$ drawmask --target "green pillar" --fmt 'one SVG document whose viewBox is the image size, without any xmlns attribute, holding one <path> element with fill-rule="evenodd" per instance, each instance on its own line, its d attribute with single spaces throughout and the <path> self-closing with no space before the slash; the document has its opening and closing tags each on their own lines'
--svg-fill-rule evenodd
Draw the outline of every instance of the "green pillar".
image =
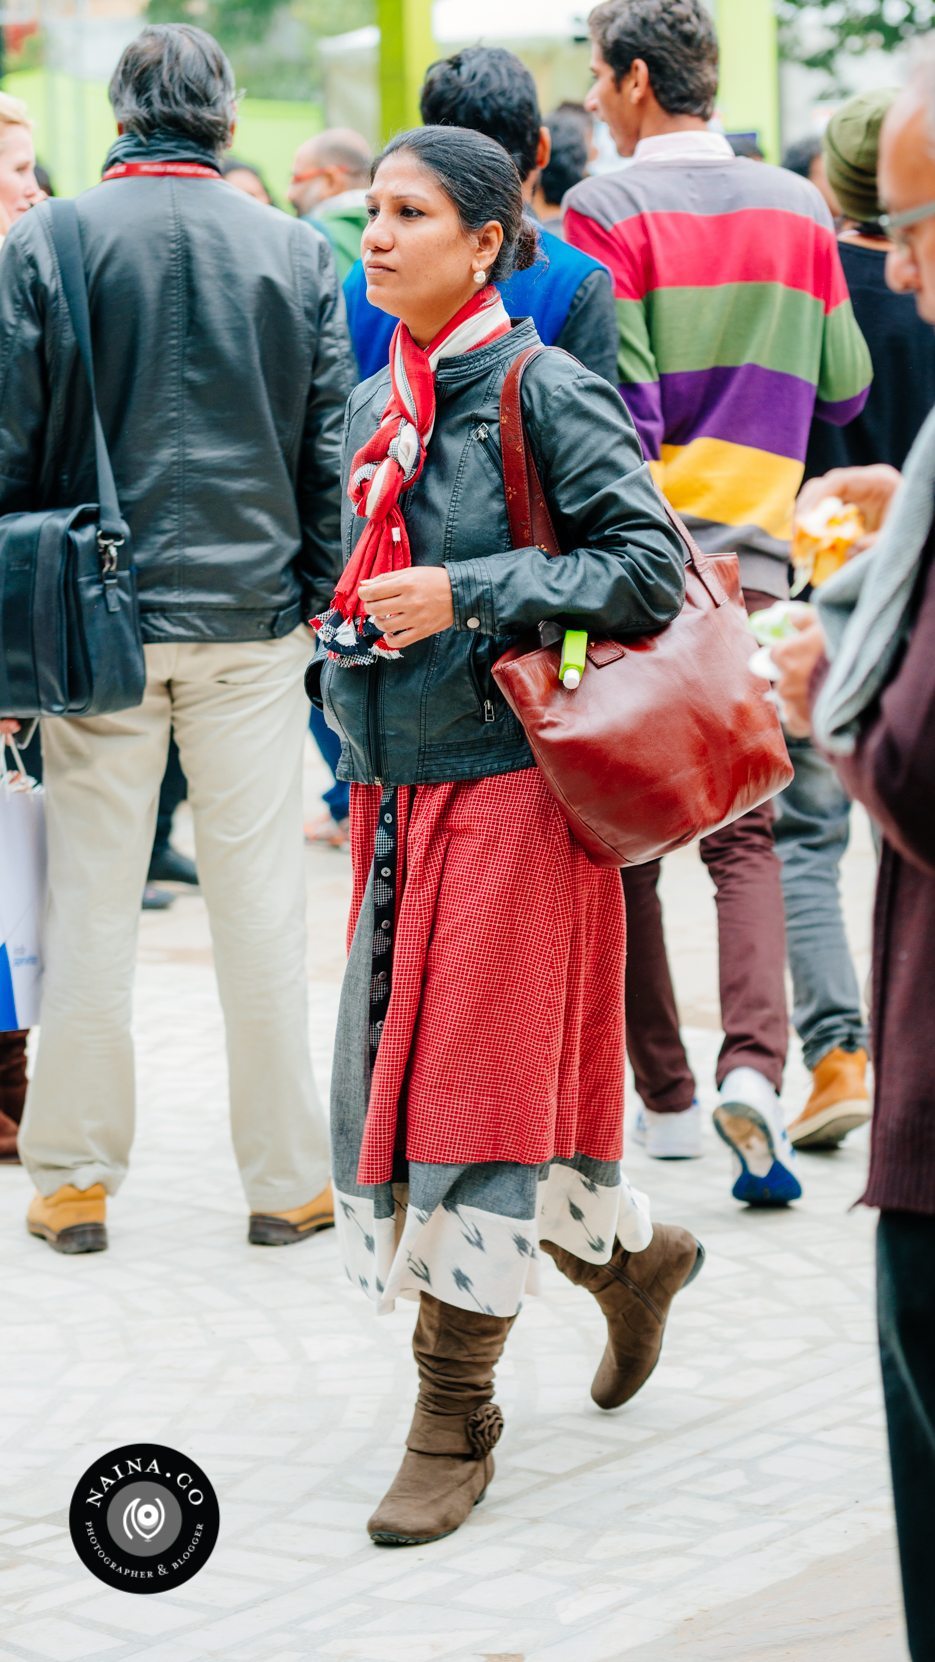
<svg viewBox="0 0 935 1662">
<path fill-rule="evenodd" d="M 780 117 L 777 28 L 773 0 L 716 0 L 715 11 L 720 45 L 720 80 L 718 110 L 728 131 L 757 131 L 768 160 L 778 162 L 780 151 Z"/>
<path fill-rule="evenodd" d="M 419 94 L 426 69 L 437 55 L 432 36 L 432 0 L 377 0 L 377 19 L 380 30 L 379 86 L 381 109 L 381 134 L 384 142 L 396 131 L 420 124 Z"/>
</svg>

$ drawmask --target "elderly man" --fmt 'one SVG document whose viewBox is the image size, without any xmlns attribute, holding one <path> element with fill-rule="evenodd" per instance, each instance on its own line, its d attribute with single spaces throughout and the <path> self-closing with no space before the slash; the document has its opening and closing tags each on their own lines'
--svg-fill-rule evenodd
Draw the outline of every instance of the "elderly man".
<svg viewBox="0 0 935 1662">
<path fill-rule="evenodd" d="M 210 915 L 218 982 L 226 1022 L 233 1140 L 257 1244 L 294 1242 L 332 1221 L 328 1143 L 311 1073 L 307 1031 L 301 778 L 306 709 L 301 675 L 310 647 L 304 621 L 329 599 L 339 562 L 339 455 L 342 415 L 352 369 L 334 263 L 324 238 L 225 185 L 219 167 L 236 115 L 232 69 L 216 42 L 197 28 L 148 27 L 126 48 L 109 85 L 119 136 L 106 161 L 102 183 L 77 199 L 87 273 L 98 399 L 122 511 L 133 535 L 147 672 L 143 704 L 114 716 L 43 721 L 50 889 L 41 1035 L 19 1151 L 39 1191 L 29 1209 L 29 1229 L 62 1252 L 94 1251 L 106 1246 L 105 1205 L 125 1176 L 134 1129 L 134 1074 L 130 1019 L 137 927 L 171 725 L 189 783 L 202 888 Z M 89 392 L 66 314 L 48 223 L 52 205 L 41 205 L 13 226 L 0 257 L 0 356 L 4 417 L 0 438 L 0 514 L 94 500 L 94 445 Z M 205 1205 L 211 1205 L 218 1174 L 204 1172 Z M 192 1111 L 204 1086 L 192 1082 Z"/>
<path fill-rule="evenodd" d="M 930 1517 L 935 1480 L 935 1054 L 930 1031 L 935 962 L 935 537 L 935 415 L 931 411 L 906 462 L 902 483 L 889 467 L 837 470 L 807 487 L 812 495 L 830 490 L 862 506 L 870 531 L 880 529 L 874 545 L 819 591 L 816 620 L 773 652 L 781 671 L 778 689 L 791 730 L 809 732 L 830 756 L 847 791 L 865 804 L 884 834 L 874 925 L 872 1024 L 876 1083 L 869 1180 L 862 1200 L 881 1209 L 878 1237 L 878 1318 L 893 1481 L 910 1652 L 916 1662 L 930 1662 L 935 1632 L 935 1583 L 931 1574 Z M 924 62 L 885 120 L 880 155 L 880 186 L 892 248 L 886 274 L 894 290 L 914 293 L 921 318 L 935 325 L 935 57 Z"/>
<path fill-rule="evenodd" d="M 360 255 L 360 242 L 367 220 L 365 193 L 370 177 L 371 153 L 366 140 L 351 128 L 331 128 L 305 141 L 296 152 L 287 197 L 298 216 L 306 220 L 325 235 L 331 245 L 341 282 Z"/>
</svg>

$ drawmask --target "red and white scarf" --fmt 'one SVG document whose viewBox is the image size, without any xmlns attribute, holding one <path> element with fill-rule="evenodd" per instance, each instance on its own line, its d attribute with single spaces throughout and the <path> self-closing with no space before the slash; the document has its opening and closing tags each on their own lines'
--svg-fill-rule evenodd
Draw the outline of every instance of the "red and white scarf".
<svg viewBox="0 0 935 1662">
<path fill-rule="evenodd" d="M 405 519 L 399 505 L 401 496 L 421 474 L 434 425 L 436 409 L 434 374 L 440 359 L 473 351 L 508 333 L 511 325 L 497 288 L 487 285 L 455 314 L 425 349 L 419 347 L 402 321 L 396 326 L 390 346 L 391 394 L 378 427 L 370 440 L 358 450 L 351 463 L 348 492 L 357 514 L 368 521 L 336 589 L 329 612 L 311 621 L 330 657 L 346 665 L 367 665 L 381 658 L 399 658 L 401 653 L 389 647 L 378 627 L 366 613 L 358 591 L 362 581 L 411 567 L 411 552 Z"/>
</svg>

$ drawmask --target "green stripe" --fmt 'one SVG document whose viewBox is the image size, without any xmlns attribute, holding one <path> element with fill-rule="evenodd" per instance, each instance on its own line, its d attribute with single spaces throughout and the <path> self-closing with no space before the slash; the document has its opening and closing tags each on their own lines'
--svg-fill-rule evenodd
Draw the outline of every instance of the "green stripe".
<svg viewBox="0 0 935 1662">
<path fill-rule="evenodd" d="M 822 400 L 833 403 L 853 398 L 871 382 L 873 371 L 869 352 L 854 316 L 850 299 L 840 302 L 826 319 L 818 393 Z"/>
<path fill-rule="evenodd" d="M 674 287 L 649 293 L 643 301 L 617 301 L 621 338 L 621 358 L 634 356 L 628 345 L 632 334 L 638 360 L 640 335 L 645 341 L 647 324 L 658 375 L 751 363 L 817 384 L 820 370 L 825 316 L 822 302 L 807 294 L 770 283 L 743 283 L 710 286 Z M 640 322 L 627 313 L 635 306 L 645 313 Z M 641 372 L 631 377 L 636 380 L 652 379 Z"/>
<path fill-rule="evenodd" d="M 642 300 L 616 300 L 618 323 L 618 378 L 621 383 L 632 384 L 644 384 L 656 381 L 659 377 L 646 329 L 646 316 Z"/>
</svg>

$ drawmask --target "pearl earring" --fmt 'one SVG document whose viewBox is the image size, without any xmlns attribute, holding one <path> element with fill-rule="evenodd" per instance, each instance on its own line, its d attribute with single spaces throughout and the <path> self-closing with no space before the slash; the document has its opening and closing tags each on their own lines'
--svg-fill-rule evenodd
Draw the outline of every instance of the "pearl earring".
<svg viewBox="0 0 935 1662">
<path fill-rule="evenodd" d="M 487 279 L 487 273 L 483 270 L 478 270 L 474 272 L 473 279 L 475 284 L 479 285 L 485 283 Z"/>
</svg>

